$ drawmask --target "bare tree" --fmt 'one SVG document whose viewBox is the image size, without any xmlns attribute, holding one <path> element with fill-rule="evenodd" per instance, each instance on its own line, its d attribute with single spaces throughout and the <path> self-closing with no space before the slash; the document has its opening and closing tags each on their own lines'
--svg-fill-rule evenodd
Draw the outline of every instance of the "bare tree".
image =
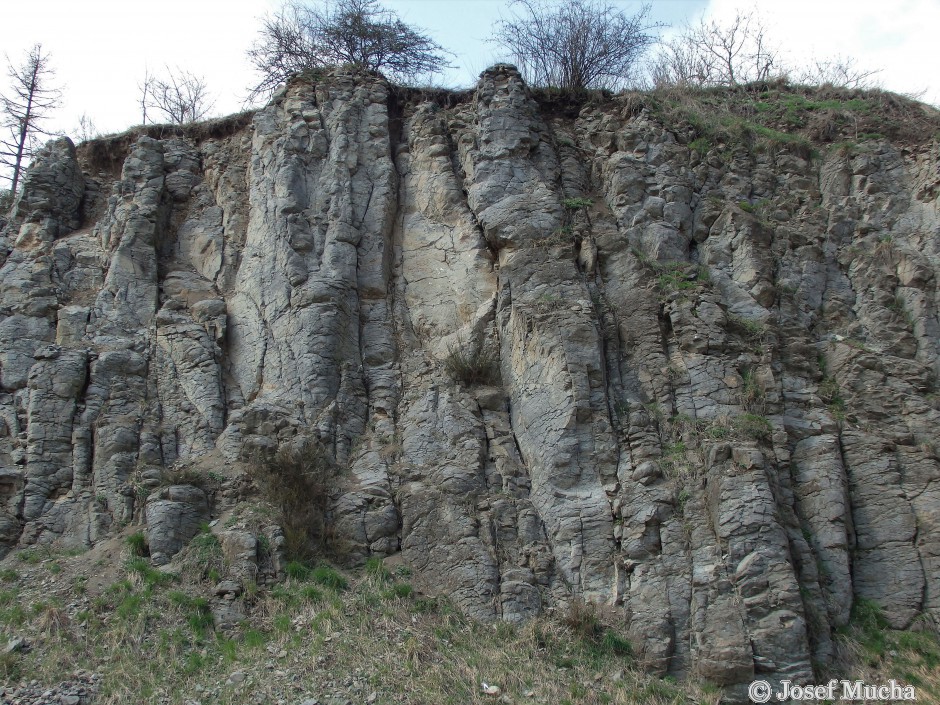
<svg viewBox="0 0 940 705">
<path fill-rule="evenodd" d="M 444 49 L 416 28 L 402 22 L 395 13 L 382 7 L 377 0 L 344 0 L 316 5 L 297 0 L 286 3 L 279 12 L 264 19 L 259 38 L 247 53 L 252 64 L 261 76 L 261 81 L 250 90 L 249 100 L 267 97 L 282 83 L 292 76 L 303 71 L 341 64 L 351 64 L 370 71 L 381 72 L 396 80 L 407 82 L 441 70 L 447 66 Z"/>
<path fill-rule="evenodd" d="M 18 69 L 8 62 L 8 74 L 12 83 L 9 92 L 0 96 L 0 126 L 4 134 L 0 139 L 0 163 L 12 169 L 10 193 L 10 200 L 15 198 L 22 172 L 32 156 L 40 135 L 51 135 L 43 127 L 43 122 L 48 116 L 48 112 L 59 104 L 60 91 L 48 84 L 54 76 L 48 53 L 43 53 L 41 45 L 36 43 L 28 52 L 25 62 Z"/>
<path fill-rule="evenodd" d="M 655 84 L 688 84 L 704 86 L 724 85 L 731 86 L 767 79 L 783 71 L 778 52 L 768 41 L 766 29 L 760 19 L 752 13 L 743 13 L 739 11 L 729 23 L 702 19 L 698 25 L 689 27 L 681 36 L 664 44 L 649 70 Z"/>
<path fill-rule="evenodd" d="M 523 12 L 498 22 L 495 29 L 495 41 L 509 51 L 527 79 L 532 85 L 551 86 L 567 89 L 606 88 L 613 89 L 623 86 L 632 78 L 639 61 L 656 39 L 652 32 L 663 25 L 648 22 L 649 5 L 643 5 L 635 15 L 627 15 L 615 6 L 601 0 L 575 0 L 558 5 L 549 4 L 546 0 L 514 0 L 511 5 L 520 7 Z"/>
<path fill-rule="evenodd" d="M 249 92 L 249 101 L 270 96 L 278 86 L 294 75 L 320 65 L 317 51 L 306 25 L 308 8 L 297 3 L 288 3 L 283 6 L 279 12 L 264 18 L 259 38 L 247 53 L 252 64 L 262 78 Z"/>
<path fill-rule="evenodd" d="M 148 121 L 148 114 L 151 103 L 151 94 L 153 90 L 154 77 L 146 67 L 143 81 L 137 86 L 140 93 L 139 103 L 142 116 L 141 124 L 147 125 Z"/>
<path fill-rule="evenodd" d="M 140 101 L 143 124 L 147 124 L 151 110 L 157 111 L 159 115 L 167 119 L 171 123 L 180 125 L 200 120 L 206 117 L 214 104 L 210 99 L 205 79 L 181 69 L 171 70 L 166 66 L 167 74 L 166 78 L 153 75 L 147 70 L 143 81 L 139 86 L 141 93 Z"/>
</svg>

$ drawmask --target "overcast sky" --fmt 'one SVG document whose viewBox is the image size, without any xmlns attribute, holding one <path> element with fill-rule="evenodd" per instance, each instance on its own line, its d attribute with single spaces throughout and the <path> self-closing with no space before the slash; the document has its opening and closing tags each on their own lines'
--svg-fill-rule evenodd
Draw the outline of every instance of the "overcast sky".
<svg viewBox="0 0 940 705">
<path fill-rule="evenodd" d="M 18 65 L 29 47 L 38 42 L 50 52 L 64 100 L 49 126 L 73 135 L 83 112 L 101 133 L 119 132 L 141 121 L 138 86 L 147 69 L 159 73 L 165 66 L 184 68 L 205 78 L 215 100 L 215 116 L 239 111 L 253 76 L 244 52 L 256 36 L 260 17 L 280 6 L 277 0 L 4 0 L 0 15 L 0 50 Z M 755 4 L 777 44 L 794 64 L 838 54 L 857 57 L 860 66 L 883 69 L 877 78 L 885 88 L 900 92 L 923 92 L 923 100 L 940 105 L 940 80 L 936 33 L 940 27 L 940 0 L 769 0 Z M 507 13 L 507 0 L 385 0 L 385 5 L 399 13 L 404 20 L 420 27 L 456 56 L 455 67 L 439 80 L 441 84 L 454 87 L 473 85 L 480 71 L 501 58 L 496 48 L 485 41 L 495 20 Z M 697 22 L 703 15 L 721 18 L 732 16 L 737 8 L 755 8 L 754 0 L 653 0 L 652 19 L 672 24 L 675 32 L 684 21 Z M 639 7 L 638 3 L 620 2 L 629 13 Z M 5 76 L 0 76 L 0 89 L 5 88 Z"/>
</svg>

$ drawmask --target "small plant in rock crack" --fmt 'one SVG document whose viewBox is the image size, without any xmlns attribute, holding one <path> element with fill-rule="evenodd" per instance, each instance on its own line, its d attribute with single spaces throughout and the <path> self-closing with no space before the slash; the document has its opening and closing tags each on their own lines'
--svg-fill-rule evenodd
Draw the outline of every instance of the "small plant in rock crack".
<svg viewBox="0 0 940 705">
<path fill-rule="evenodd" d="M 679 515 L 684 515 L 685 507 L 692 495 L 690 490 L 686 487 L 682 487 L 676 495 L 676 504 Z"/>
<path fill-rule="evenodd" d="M 768 441 L 772 436 L 773 432 L 773 428 L 770 422 L 763 416 L 750 413 L 746 413 L 736 417 L 733 421 L 733 426 L 735 431 L 747 438 L 760 441 Z"/>
<path fill-rule="evenodd" d="M 476 344 L 463 344 L 458 342 L 454 347 L 448 347 L 448 353 L 444 360 L 445 371 L 457 382 L 468 386 L 492 384 L 499 380 L 499 363 L 498 356 L 488 347 L 482 343 Z"/>
<path fill-rule="evenodd" d="M 591 199 L 580 197 L 575 198 L 567 198 L 563 200 L 563 204 L 566 209 L 570 211 L 583 210 L 593 205 L 593 200 Z"/>
<path fill-rule="evenodd" d="M 830 412 L 836 420 L 840 421 L 845 419 L 846 411 L 846 405 L 844 400 L 841 395 L 841 389 L 837 380 L 830 376 L 824 376 L 819 386 L 818 393 L 820 397 L 827 406 Z"/>
<path fill-rule="evenodd" d="M 889 235 L 884 235 L 878 239 L 871 251 L 871 260 L 873 263 L 888 267 L 894 266 L 897 255 L 897 251 L 893 236 Z"/>
<path fill-rule="evenodd" d="M 754 203 L 746 200 L 742 200 L 738 202 L 738 207 L 745 212 L 756 216 L 761 220 L 765 220 L 769 212 L 773 205 L 768 199 L 762 199 Z"/>
<path fill-rule="evenodd" d="M 217 485 L 220 477 L 217 473 L 213 473 L 203 474 L 194 468 L 188 467 L 181 467 L 177 468 L 164 469 L 160 483 L 162 487 L 178 485 L 190 485 L 205 490 L 211 490 L 213 485 Z"/>
<path fill-rule="evenodd" d="M 564 301 L 556 294 L 545 293 L 538 297 L 535 302 L 534 307 L 539 313 L 548 313 L 552 311 L 560 309 L 564 307 Z"/>
<path fill-rule="evenodd" d="M 570 226 L 564 226 L 555 230 L 550 234 L 543 237 L 533 239 L 526 242 L 525 247 L 544 248 L 551 248 L 563 246 L 571 246 L 576 242 L 577 236 Z"/>
<path fill-rule="evenodd" d="M 902 296 L 896 295 L 894 299 L 888 304 L 887 308 L 893 312 L 899 318 L 904 321 L 912 331 L 916 324 L 916 319 L 913 313 L 907 308 L 907 304 Z"/>
<path fill-rule="evenodd" d="M 736 332 L 749 340 L 757 340 L 766 335 L 767 331 L 766 325 L 758 321 L 734 314 L 727 314 L 727 321 L 729 330 Z"/>
<path fill-rule="evenodd" d="M 766 394 L 754 371 L 750 370 L 745 370 L 742 374 L 742 385 L 739 391 L 739 402 L 746 412 L 757 415 L 761 415 L 765 412 Z"/>
<path fill-rule="evenodd" d="M 661 294 L 665 295 L 693 290 L 700 286 L 708 286 L 712 283 L 708 267 L 685 262 L 654 262 L 647 259 L 643 262 L 657 273 L 656 285 Z"/>
</svg>

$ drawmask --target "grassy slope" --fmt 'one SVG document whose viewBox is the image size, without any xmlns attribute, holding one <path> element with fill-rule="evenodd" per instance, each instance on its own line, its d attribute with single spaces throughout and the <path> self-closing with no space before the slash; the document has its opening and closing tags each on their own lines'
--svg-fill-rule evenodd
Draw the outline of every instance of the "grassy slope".
<svg viewBox="0 0 940 705">
<path fill-rule="evenodd" d="M 260 701 L 296 703 L 310 697 L 365 702 L 373 694 L 375 703 L 453 704 L 501 702 L 500 696 L 483 694 L 482 683 L 499 686 L 503 701 L 561 704 L 625 703 L 718 703 L 718 689 L 646 675 L 630 655 L 629 644 L 614 630 L 604 626 L 592 609 L 582 607 L 519 626 L 478 624 L 460 616 L 445 601 L 415 594 L 404 569 L 392 572 L 376 560 L 354 575 L 323 566 L 313 570 L 292 563 L 285 583 L 262 589 L 251 586 L 242 597 L 249 619 L 229 634 L 214 630 L 209 606 L 219 553 L 214 536 L 203 533 L 168 571 L 159 571 L 123 550 L 123 570 L 96 594 L 87 589 L 86 571 L 95 567 L 88 558 L 33 550 L 8 558 L 0 575 L 0 630 L 4 639 L 24 637 L 32 649 L 0 657 L 0 684 L 35 679 L 47 686 L 69 678 L 79 668 L 102 675 L 98 703 L 186 703 L 188 699 L 230 705 Z M 839 636 L 839 660 L 824 677 L 861 678 L 871 684 L 894 678 L 917 686 L 919 702 L 940 702 L 940 644 L 930 633 L 888 631 L 876 608 L 864 602 L 856 608 L 852 624 Z M 57 588 L 76 598 L 68 602 L 55 596 Z M 239 671 L 245 680 L 227 683 Z"/>
<path fill-rule="evenodd" d="M 0 627 L 4 638 L 24 637 L 32 648 L 26 653 L 10 653 L 0 659 L 0 683 L 33 678 L 48 686 L 67 679 L 79 668 L 102 675 L 98 703 L 183 703 L 192 699 L 224 704 L 286 701 L 293 704 L 310 697 L 364 702 L 373 692 L 375 703 L 463 704 L 508 701 L 542 703 L 652 703 L 717 702 L 718 691 L 645 675 L 630 656 L 628 641 L 600 623 L 592 609 L 582 606 L 559 618 L 548 617 L 520 626 L 475 623 L 459 615 L 445 600 L 416 595 L 403 568 L 393 573 L 376 560 L 356 574 L 341 573 L 327 566 L 310 569 L 291 563 L 285 583 L 262 589 L 251 586 L 241 598 L 250 617 L 239 629 L 226 634 L 213 628 L 209 602 L 214 581 L 207 578 L 218 558 L 215 537 L 203 533 L 168 572 L 159 571 L 124 549 L 122 574 L 96 595 L 87 590 L 83 572 L 94 566 L 86 557 L 31 550 L 5 560 L 0 593 Z M 56 597 L 54 585 L 78 596 L 72 603 Z M 484 694 L 482 683 L 499 687 L 500 696 Z M 244 682 L 226 684 L 235 671 L 245 675 Z"/>
</svg>

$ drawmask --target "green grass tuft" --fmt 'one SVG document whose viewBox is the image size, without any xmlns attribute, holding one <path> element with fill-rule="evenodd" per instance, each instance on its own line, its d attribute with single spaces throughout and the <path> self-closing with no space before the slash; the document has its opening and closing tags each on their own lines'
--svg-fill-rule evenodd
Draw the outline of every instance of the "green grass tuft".
<svg viewBox="0 0 940 705">
<path fill-rule="evenodd" d="M 132 556 L 141 557 L 148 556 L 149 552 L 145 534 L 139 531 L 127 537 L 126 542 L 131 552 Z"/>
<path fill-rule="evenodd" d="M 127 569 L 129 573 L 138 575 L 147 588 L 163 585 L 173 581 L 176 576 L 156 569 L 152 567 L 147 559 L 142 557 L 136 557 L 129 560 L 127 564 Z"/>
<path fill-rule="evenodd" d="M 312 569 L 300 561 L 289 561 L 285 567 L 285 572 L 288 577 L 294 580 L 303 581 L 310 579 Z"/>
<path fill-rule="evenodd" d="M 382 559 L 375 557 L 367 559 L 365 566 L 365 573 L 375 578 L 381 582 L 389 582 L 392 578 L 392 573 L 383 563 Z"/>
<path fill-rule="evenodd" d="M 348 582 L 343 576 L 330 566 L 322 564 L 313 569 L 310 575 L 310 579 L 317 584 L 339 591 L 345 590 L 348 586 Z"/>
<path fill-rule="evenodd" d="M 593 205 L 593 200 L 586 198 L 565 198 L 563 202 L 564 207 L 569 210 L 580 210 L 585 209 Z"/>
</svg>

